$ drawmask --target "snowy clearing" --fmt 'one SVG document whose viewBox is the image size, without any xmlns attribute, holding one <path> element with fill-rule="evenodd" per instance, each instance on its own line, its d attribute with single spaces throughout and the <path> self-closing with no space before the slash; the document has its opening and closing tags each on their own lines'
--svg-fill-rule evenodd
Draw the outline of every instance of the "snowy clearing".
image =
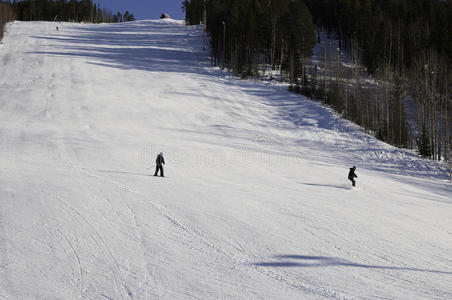
<svg viewBox="0 0 452 300">
<path fill-rule="evenodd" d="M 16 22 L 9 24 L 0 52 L 0 275 L 0 299 L 284 299 L 367 299 L 371 298 L 424 299 L 452 299 L 452 188 L 445 168 L 431 161 L 420 159 L 414 153 L 389 146 L 359 131 L 357 127 L 302 96 L 289 93 L 284 86 L 232 79 L 226 72 L 210 67 L 207 53 L 202 51 L 202 28 L 183 26 L 181 21 L 161 20 L 99 25 L 63 23 L 38 22 Z M 165 178 L 152 177 L 155 157 L 162 150 L 165 155 Z M 357 165 L 357 188 L 353 190 L 346 176 L 351 165 Z"/>
</svg>

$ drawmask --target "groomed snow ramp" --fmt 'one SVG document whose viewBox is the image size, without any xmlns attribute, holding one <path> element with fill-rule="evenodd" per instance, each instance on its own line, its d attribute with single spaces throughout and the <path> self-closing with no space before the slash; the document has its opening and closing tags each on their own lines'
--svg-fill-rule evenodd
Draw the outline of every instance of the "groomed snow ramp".
<svg viewBox="0 0 452 300">
<path fill-rule="evenodd" d="M 202 27 L 185 27 L 182 21 L 160 20 L 101 25 L 61 23 L 37 22 L 16 22 L 9 24 L 0 52 L 0 299 L 429 299 L 452 299 L 452 190 L 446 169 L 436 163 L 418 158 L 413 152 L 397 149 L 374 139 L 315 102 L 288 92 L 284 85 L 235 80 L 228 73 L 212 67 L 207 53 L 202 51 Z M 162 151 L 165 156 L 165 178 L 153 177 L 155 157 Z M 353 190 L 346 176 L 351 165 L 357 165 L 357 188 Z"/>
</svg>

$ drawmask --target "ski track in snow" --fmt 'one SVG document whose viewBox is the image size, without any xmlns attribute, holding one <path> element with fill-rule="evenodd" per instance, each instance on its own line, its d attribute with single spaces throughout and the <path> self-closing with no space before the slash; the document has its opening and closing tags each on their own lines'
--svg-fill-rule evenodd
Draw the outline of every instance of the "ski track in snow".
<svg viewBox="0 0 452 300">
<path fill-rule="evenodd" d="M 392 147 L 376 140 L 318 103 L 288 92 L 284 85 L 238 80 L 226 72 L 210 66 L 206 52 L 202 51 L 202 27 L 183 27 L 181 21 L 163 20 L 98 25 L 61 23 L 57 33 L 53 22 L 16 22 L 9 24 L 0 53 L 0 63 L 4 71 L 0 79 L 0 298 L 175 299 L 245 298 L 250 299 L 350 299 L 354 298 L 451 299 L 452 260 L 448 257 L 452 243 L 451 185 L 447 183 L 447 169 L 439 164 L 420 158 L 412 152 Z M 145 171 L 160 150 L 166 153 L 166 179 L 150 177 L 152 169 Z M 351 189 L 345 177 L 350 165 L 358 165 L 358 188 Z"/>
<path fill-rule="evenodd" d="M 198 230 L 187 226 L 179 221 L 162 207 L 161 207 L 151 202 L 153 201 L 141 193 L 132 189 L 131 187 L 96 174 L 88 169 L 77 166 L 68 157 L 63 145 L 57 146 L 60 150 L 59 154 L 63 161 L 79 172 L 107 183 L 114 186 L 119 189 L 135 195 L 147 201 L 146 203 L 150 205 L 178 229 L 190 235 L 190 239 L 192 242 L 195 238 L 201 243 L 230 259 L 235 265 L 245 265 L 252 260 L 256 260 L 255 257 L 238 258 L 233 254 L 224 249 L 220 248 L 206 238 L 206 236 Z M 310 285 L 306 279 L 302 281 L 296 280 L 287 274 L 276 273 L 271 271 L 267 271 L 263 268 L 256 266 L 257 271 L 284 284 L 308 293 L 314 294 L 330 298 L 341 299 L 345 297 L 333 292 Z M 75 251 L 70 243 L 68 242 L 74 252 L 80 267 L 80 261 Z M 76 212 L 85 222 L 89 224 L 78 212 Z M 108 251 L 113 260 L 115 261 L 109 249 Z M 113 271 L 113 276 L 115 276 L 115 272 Z M 82 274 L 80 274 L 80 278 L 82 278 Z M 80 273 L 82 273 L 81 268 L 80 269 Z"/>
</svg>

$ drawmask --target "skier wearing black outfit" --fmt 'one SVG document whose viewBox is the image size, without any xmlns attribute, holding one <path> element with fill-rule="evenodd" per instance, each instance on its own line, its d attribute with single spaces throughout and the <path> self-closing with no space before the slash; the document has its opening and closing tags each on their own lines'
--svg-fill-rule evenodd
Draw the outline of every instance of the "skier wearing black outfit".
<svg viewBox="0 0 452 300">
<path fill-rule="evenodd" d="M 160 176 L 163 177 L 164 177 L 163 166 L 165 163 L 163 155 L 163 153 L 159 153 L 156 159 L 156 168 L 154 176 L 157 176 L 159 169 L 160 171 Z"/>
<path fill-rule="evenodd" d="M 355 186 L 356 182 L 354 178 L 355 178 L 359 177 L 355 174 L 356 166 L 353 166 L 350 170 L 348 175 L 348 179 L 351 181 L 352 181 L 352 185 Z"/>
</svg>

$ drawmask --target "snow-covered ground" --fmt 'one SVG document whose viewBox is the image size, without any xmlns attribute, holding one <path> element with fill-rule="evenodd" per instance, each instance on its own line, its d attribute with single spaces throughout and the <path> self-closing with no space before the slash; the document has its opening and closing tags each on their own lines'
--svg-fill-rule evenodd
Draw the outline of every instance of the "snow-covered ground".
<svg viewBox="0 0 452 300">
<path fill-rule="evenodd" d="M 233 79 L 227 73 L 210 67 L 207 53 L 202 51 L 202 28 L 182 26 L 182 22 L 165 20 L 103 25 L 60 24 L 41 22 L 16 22 L 8 25 L 0 56 L 0 299 L 256 299 L 367 299 L 371 298 L 412 299 L 452 299 L 452 189 L 446 169 L 435 163 L 377 141 L 316 103 L 290 92 L 283 86 Z M 155 155 L 161 151 L 166 155 L 165 178 L 152 177 Z M 358 187 L 352 190 L 346 176 L 351 165 L 357 165 Z"/>
</svg>

